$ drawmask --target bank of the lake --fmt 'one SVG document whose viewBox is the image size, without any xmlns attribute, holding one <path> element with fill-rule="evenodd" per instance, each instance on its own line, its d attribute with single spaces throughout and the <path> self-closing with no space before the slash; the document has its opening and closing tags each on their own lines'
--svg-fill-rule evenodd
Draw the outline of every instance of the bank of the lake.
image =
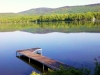
<svg viewBox="0 0 100 75">
<path fill-rule="evenodd" d="M 30 15 L 26 14 L 17 14 L 19 13 L 15 14 L 0 14 L 0 23 L 21 23 L 25 22 L 23 23 L 36 22 L 36 23 L 43 22 L 50 22 L 65 21 L 93 21 L 94 22 L 100 20 L 100 16 L 99 18 L 100 14 L 100 12 L 87 12 L 85 13 L 72 13 L 60 14 L 56 14 L 44 15 L 40 14 L 42 15 L 36 15 L 28 14 Z"/>
</svg>

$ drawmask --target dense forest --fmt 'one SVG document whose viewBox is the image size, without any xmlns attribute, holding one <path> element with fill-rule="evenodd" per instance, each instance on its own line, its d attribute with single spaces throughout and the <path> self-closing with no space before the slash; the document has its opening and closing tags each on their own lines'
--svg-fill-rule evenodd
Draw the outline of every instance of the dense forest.
<svg viewBox="0 0 100 75">
<path fill-rule="evenodd" d="M 94 18 L 98 20 L 100 20 L 100 12 L 87 12 L 89 13 L 84 13 L 70 14 L 61 14 L 53 15 L 49 15 L 39 16 L 38 19 L 35 19 L 39 22 L 44 22 L 57 21 L 92 21 L 93 19 Z M 34 19 L 34 21 L 35 21 L 35 20 Z"/>
<path fill-rule="evenodd" d="M 12 23 L 27 22 L 48 22 L 63 21 L 92 21 L 93 19 L 93 18 L 97 20 L 100 20 L 100 12 L 86 12 L 88 13 L 84 13 L 70 14 L 58 14 L 44 15 L 33 15 L 19 14 L 0 14 L 0 23 L 7 23 L 12 22 Z"/>
</svg>

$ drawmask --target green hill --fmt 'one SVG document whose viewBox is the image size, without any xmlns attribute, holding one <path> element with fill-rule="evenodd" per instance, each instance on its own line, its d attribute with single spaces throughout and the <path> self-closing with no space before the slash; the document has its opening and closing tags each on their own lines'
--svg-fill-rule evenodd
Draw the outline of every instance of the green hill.
<svg viewBox="0 0 100 75">
<path fill-rule="evenodd" d="M 20 12 L 18 13 L 27 14 L 33 14 L 37 15 L 46 14 L 59 14 L 72 13 L 78 13 L 91 12 L 100 12 L 100 3 L 96 4 L 91 4 L 87 5 L 75 6 L 66 6 L 58 8 L 41 8 L 31 9 L 26 11 Z"/>
<path fill-rule="evenodd" d="M 26 14 L 46 14 L 44 13 L 49 12 L 53 10 L 52 8 L 35 8 L 37 9 L 32 9 L 21 12 L 19 13 Z"/>
</svg>

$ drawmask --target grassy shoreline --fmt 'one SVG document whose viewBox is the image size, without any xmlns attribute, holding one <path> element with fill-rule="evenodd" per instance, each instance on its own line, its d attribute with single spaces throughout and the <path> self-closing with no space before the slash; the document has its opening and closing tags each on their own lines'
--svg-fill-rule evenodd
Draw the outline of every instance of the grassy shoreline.
<svg viewBox="0 0 100 75">
<path fill-rule="evenodd" d="M 100 60 L 97 60 L 95 57 L 94 61 L 95 59 L 95 61 L 94 65 L 95 63 L 94 74 L 91 73 L 91 70 L 90 70 L 86 67 L 79 69 L 71 68 L 73 67 L 69 68 L 66 69 L 62 67 L 61 68 L 60 70 L 54 70 L 56 71 L 50 70 L 46 73 L 38 74 L 40 73 L 33 72 L 29 75 L 92 75 L 90 74 L 95 75 L 100 75 Z"/>
</svg>

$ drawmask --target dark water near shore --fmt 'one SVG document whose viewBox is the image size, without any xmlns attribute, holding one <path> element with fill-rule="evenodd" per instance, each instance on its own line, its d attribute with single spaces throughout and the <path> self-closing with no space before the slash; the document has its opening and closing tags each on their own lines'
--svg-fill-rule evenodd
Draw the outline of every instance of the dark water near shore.
<svg viewBox="0 0 100 75">
<path fill-rule="evenodd" d="M 31 64 L 31 66 L 23 61 L 20 59 L 16 57 L 16 50 L 23 49 L 38 47 L 42 48 L 43 54 L 43 55 L 51 58 L 65 63 L 76 67 L 81 67 L 82 63 L 83 65 L 87 65 L 89 68 L 93 68 L 94 66 L 94 60 L 95 56 L 97 59 L 100 55 L 100 25 L 99 23 L 93 24 L 95 23 L 88 23 L 86 24 L 82 23 L 79 25 L 75 24 L 77 23 L 66 24 L 62 24 L 62 25 L 58 23 L 56 28 L 56 25 L 49 25 L 46 23 L 47 24 L 37 25 L 31 25 L 33 24 L 27 25 L 21 25 L 19 24 L 14 26 L 13 24 L 11 25 L 1 25 L 0 30 L 0 75 L 29 75 L 33 70 L 37 72 L 41 72 L 41 68 L 39 68 L 38 64 Z"/>
</svg>

